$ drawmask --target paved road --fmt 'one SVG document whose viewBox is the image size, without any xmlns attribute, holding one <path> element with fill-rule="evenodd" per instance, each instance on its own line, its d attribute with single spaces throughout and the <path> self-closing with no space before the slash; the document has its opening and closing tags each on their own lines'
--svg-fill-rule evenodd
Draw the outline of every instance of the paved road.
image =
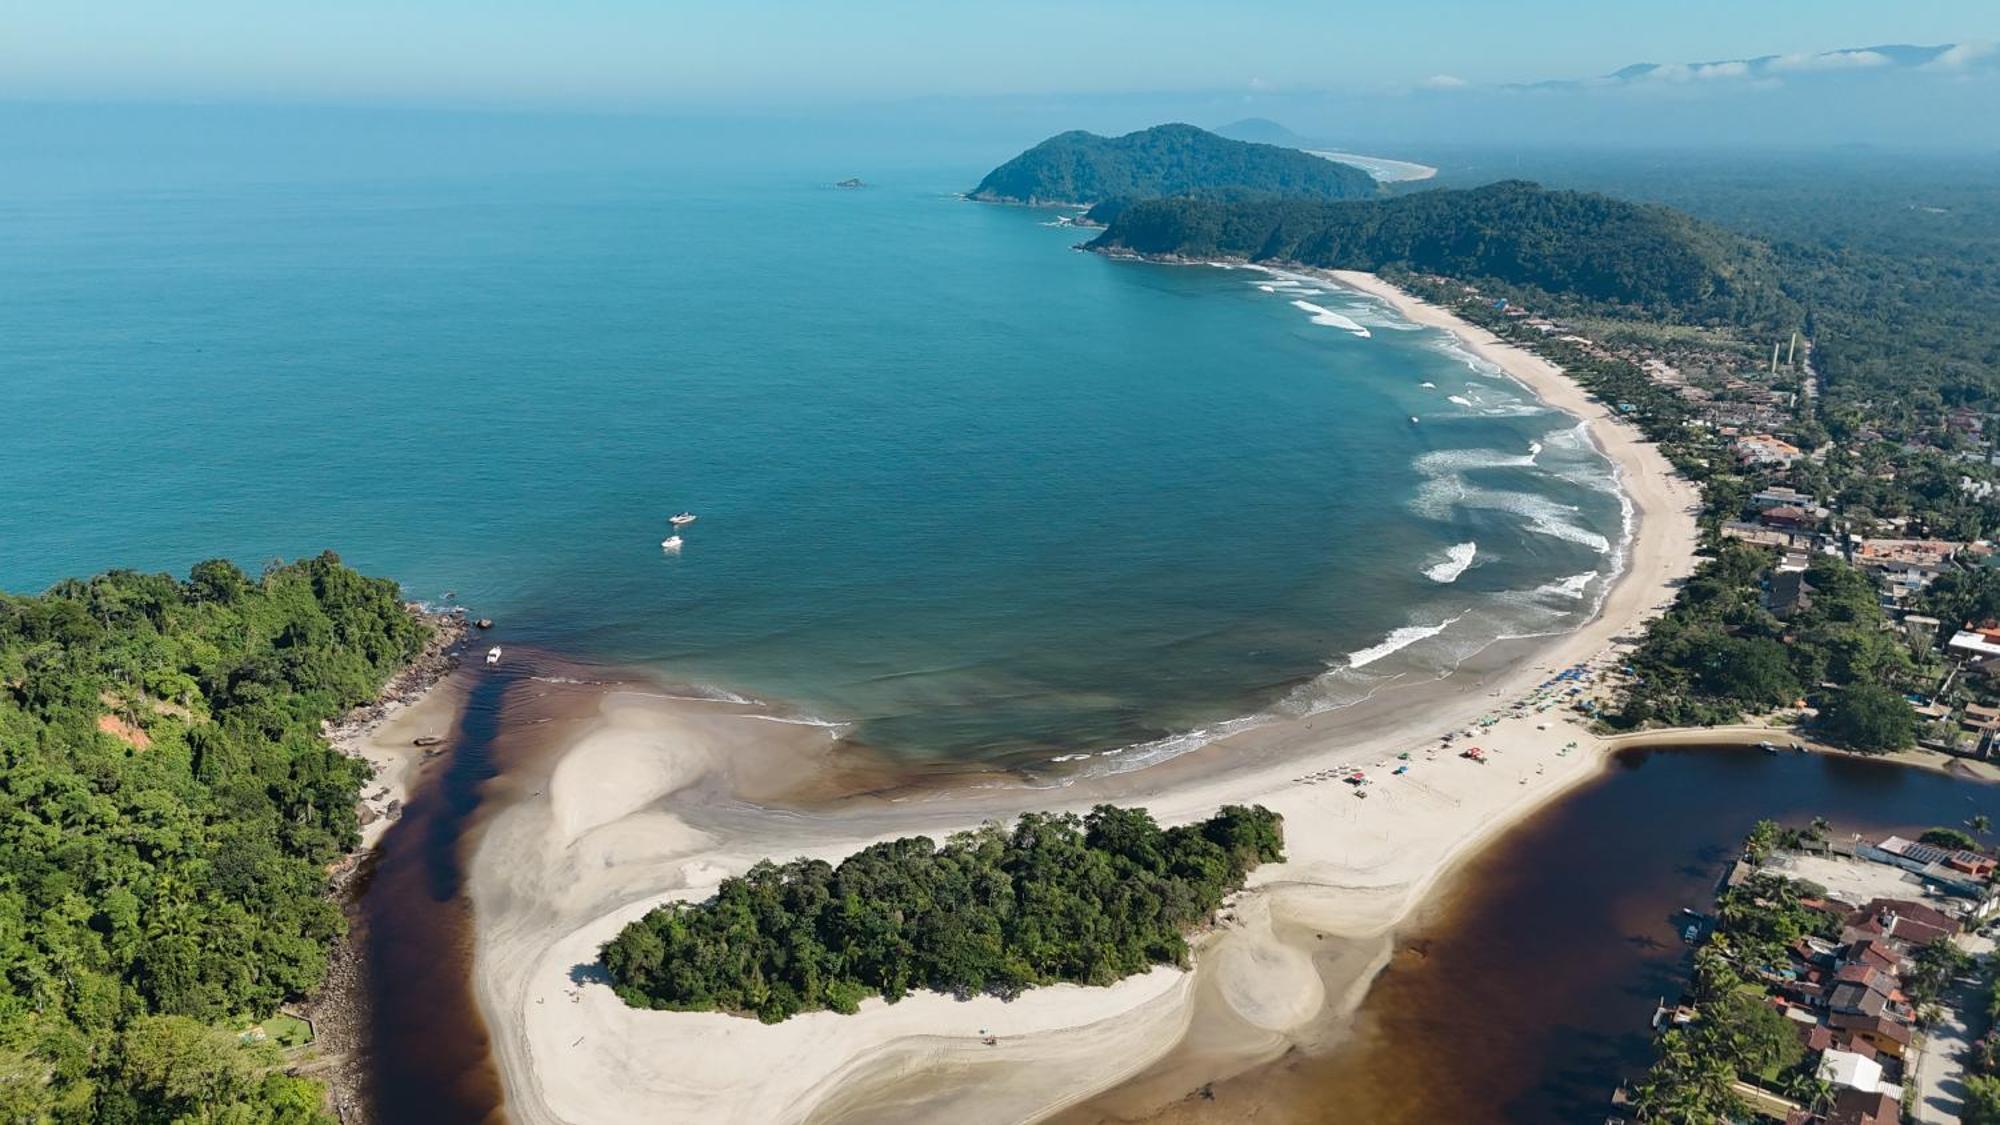
<svg viewBox="0 0 2000 1125">
<path fill-rule="evenodd" d="M 1914 1119 L 1921 1125 L 1944 1125 L 1959 1122 L 1964 1093 L 1964 1067 L 1962 1061 L 1975 1035 L 1967 1025 L 1978 1021 L 1983 998 L 1984 961 L 1995 948 L 1991 939 L 1963 934 L 1957 940 L 1960 946 L 1981 959 L 1982 967 L 1955 981 L 1945 996 L 1946 1014 L 1925 1036 L 1921 1049 L 1913 1056 L 1914 1088 L 1905 1092 L 1904 1104 L 1914 1110 Z"/>
</svg>

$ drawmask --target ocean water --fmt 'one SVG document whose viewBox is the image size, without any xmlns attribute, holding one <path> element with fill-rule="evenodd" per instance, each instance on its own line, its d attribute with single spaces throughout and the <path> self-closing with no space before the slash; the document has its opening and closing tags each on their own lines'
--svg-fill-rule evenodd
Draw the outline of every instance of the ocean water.
<svg viewBox="0 0 2000 1125">
<path fill-rule="evenodd" d="M 497 642 L 542 645 L 588 660 L 647 663 L 686 683 L 783 703 L 884 751 L 910 760 L 1113 768 L 1177 753 L 1254 714 L 1335 707 L 1402 679 L 1434 676 L 1495 639 L 1575 626 L 1619 563 L 1624 513 L 1607 465 L 1574 424 L 1458 350 L 1360 296 L 1284 273 L 1116 262 L 1071 249 L 1088 233 L 1051 225 L 1052 214 L 958 200 L 984 167 L 907 152 L 860 167 L 782 153 L 704 160 L 698 146 L 491 168 L 345 158 L 261 165 L 248 144 L 157 176 L 141 158 L 38 148 L 28 174 L 0 181 L 0 587 L 22 593 L 112 566 L 176 571 L 221 554 L 247 566 L 328 548 L 427 601 L 456 600 L 498 620 Z M 667 515 L 698 512 L 678 556 L 661 552 Z M 862 191 L 829 186 L 850 173 L 871 180 Z"/>
</svg>

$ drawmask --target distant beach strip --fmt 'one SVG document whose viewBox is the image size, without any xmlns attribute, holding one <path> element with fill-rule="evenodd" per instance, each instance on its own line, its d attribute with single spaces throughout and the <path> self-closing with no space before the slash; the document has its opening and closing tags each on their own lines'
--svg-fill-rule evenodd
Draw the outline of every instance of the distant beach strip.
<svg viewBox="0 0 2000 1125">
<path fill-rule="evenodd" d="M 1379 181 L 1385 183 L 1421 181 L 1435 177 L 1439 170 L 1435 167 L 1404 160 L 1335 151 L 1307 149 L 1311 154 L 1328 160 L 1361 168 Z"/>
</svg>

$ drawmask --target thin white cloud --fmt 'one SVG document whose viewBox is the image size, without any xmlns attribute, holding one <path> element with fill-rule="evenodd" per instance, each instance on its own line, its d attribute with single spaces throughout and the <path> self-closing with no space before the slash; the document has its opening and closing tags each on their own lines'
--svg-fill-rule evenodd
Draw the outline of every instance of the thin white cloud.
<svg viewBox="0 0 2000 1125">
<path fill-rule="evenodd" d="M 1424 79 L 1420 85 L 1427 89 L 1442 90 L 1462 88 L 1469 84 L 1466 80 L 1450 74 L 1435 74 Z"/>
<path fill-rule="evenodd" d="M 1637 77 L 1635 81 L 1659 83 L 1684 83 L 1700 81 L 1733 80 L 1748 78 L 1751 73 L 1749 62 L 1741 60 L 1688 64 L 1677 63 L 1656 65 Z"/>
<path fill-rule="evenodd" d="M 1773 60 L 1770 65 L 1773 70 L 1796 71 L 1814 71 L 1864 69 L 1891 65 L 1892 59 L 1877 51 L 1865 49 L 1851 49 L 1809 54 L 1797 54 L 1782 56 Z"/>
<path fill-rule="evenodd" d="M 1994 53 L 1996 46 L 1992 41 L 1979 41 L 1953 44 L 1923 65 L 1925 69 L 1944 70 L 1959 70 Z"/>
</svg>

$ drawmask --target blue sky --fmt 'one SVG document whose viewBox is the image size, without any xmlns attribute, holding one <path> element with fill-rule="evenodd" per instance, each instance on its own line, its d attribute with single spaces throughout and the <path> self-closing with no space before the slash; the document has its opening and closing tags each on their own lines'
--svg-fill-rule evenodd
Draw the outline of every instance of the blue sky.
<svg viewBox="0 0 2000 1125">
<path fill-rule="evenodd" d="M 785 108 L 930 97 L 1179 91 L 1391 93 L 1419 88 L 1428 80 L 1478 85 L 1594 76 L 1636 62 L 1693 62 L 1895 43 L 1987 42 L 2000 37 L 2000 5 L 1990 0 L 1685 0 L 1673 4 L 1596 0 L 1376 0 L 1209 0 L 844 3 L 755 0 L 716 3 L 679 0 L 179 0 L 0 0 L 0 97 L 22 99 L 212 99 L 616 108 Z"/>
</svg>

